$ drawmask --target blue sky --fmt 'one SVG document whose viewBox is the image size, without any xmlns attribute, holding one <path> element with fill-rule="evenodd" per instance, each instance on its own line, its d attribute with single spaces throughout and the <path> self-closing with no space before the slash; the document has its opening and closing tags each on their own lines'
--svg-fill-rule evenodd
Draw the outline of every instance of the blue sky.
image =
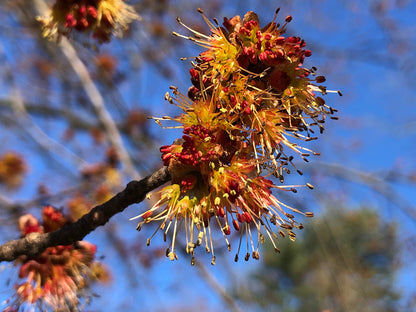
<svg viewBox="0 0 416 312">
<path fill-rule="evenodd" d="M 282 6 L 278 19 L 282 21 L 289 14 L 294 17 L 288 28 L 288 34 L 302 36 L 314 54 L 306 61 L 305 67 L 316 66 L 319 72 L 326 76 L 328 89 L 343 90 L 343 98 L 333 94 L 326 95 L 326 102 L 339 110 L 340 121 L 329 121 L 325 133 L 313 147 L 323 155 L 311 160 L 308 166 L 325 162 L 342 165 L 353 170 L 372 173 L 383 180 L 387 180 L 385 173 L 393 168 L 400 173 L 407 174 L 416 172 L 415 158 L 416 120 L 415 95 L 416 75 L 408 67 L 415 68 L 413 59 L 416 28 L 413 18 L 416 14 L 416 4 L 412 3 L 404 9 L 389 9 L 385 16 L 376 18 L 370 9 L 372 1 L 298 1 L 273 1 L 227 1 L 223 11 L 214 16 L 220 20 L 225 16 L 242 15 L 249 10 L 257 12 L 263 24 L 273 18 L 276 7 Z M 99 290 L 103 298 L 96 299 L 91 307 L 92 311 L 115 311 L 122 302 L 115 298 L 128 296 L 124 308 L 136 310 L 162 311 L 171 306 L 181 306 L 191 311 L 199 305 L 201 310 L 214 311 L 225 304 L 183 255 L 177 262 L 170 262 L 165 258 L 157 259 L 153 267 L 145 270 L 136 264 L 132 255 L 127 267 L 121 264 L 117 250 L 105 249 L 107 236 L 104 230 L 100 229 L 86 238 L 98 245 L 99 254 L 105 255 L 104 261 L 112 267 L 114 283 Z M 187 75 L 188 63 L 170 59 L 179 73 L 170 80 L 165 79 L 150 65 L 145 65 L 137 75 L 130 76 L 131 81 L 124 83 L 120 88 L 123 98 L 130 106 L 141 105 L 156 117 L 179 112 L 162 99 L 170 84 L 177 86 L 185 93 L 189 84 Z M 352 183 L 325 171 L 322 185 L 315 185 L 321 195 L 327 187 L 331 192 L 327 198 L 335 198 L 345 192 L 351 205 L 371 204 L 386 218 L 401 225 L 404 245 L 407 238 L 415 236 L 415 220 L 410 220 L 397 205 L 358 183 Z M 216 267 L 209 266 L 209 257 L 204 257 L 207 268 L 225 288 L 229 285 L 230 276 L 244 280 L 244 276 L 259 264 L 253 261 L 234 264 L 234 251 L 218 259 Z M 111 221 L 120 229 L 119 233 L 131 244 L 135 243 L 145 245 L 146 236 L 136 234 L 134 222 L 126 221 L 144 207 L 139 205 L 131 207 Z M 414 182 L 390 183 L 386 183 L 395 192 L 402 204 L 408 202 L 412 209 L 415 195 Z M 414 278 L 414 259 L 406 255 L 403 269 L 396 285 L 401 287 Z M 158 137 L 162 145 L 171 143 L 179 132 L 159 129 L 155 124 L 152 130 Z M 42 161 L 33 157 L 29 182 L 35 182 L 47 168 Z M 200 51 L 191 42 L 183 40 L 183 56 L 197 55 Z M 122 49 L 114 41 L 102 50 L 123 54 Z M 25 189 L 13 195 L 14 198 L 26 198 L 33 194 L 33 189 Z M 8 297 L 10 285 L 0 289 L 0 301 Z M 390 19 L 396 26 L 386 30 L 383 25 Z M 300 192 L 299 199 L 309 200 L 311 195 Z M 185 33 L 173 20 L 173 30 Z M 9 274 L 9 264 L 3 264 L 6 268 L 2 275 Z M 304 183 L 309 176 L 295 179 Z M 10 47 L 6 54 L 12 55 L 14 50 Z M 149 248 L 157 248 L 158 242 L 154 243 Z M 29 152 L 26 146 L 21 151 Z M 390 5 L 394 1 L 384 1 Z"/>
</svg>

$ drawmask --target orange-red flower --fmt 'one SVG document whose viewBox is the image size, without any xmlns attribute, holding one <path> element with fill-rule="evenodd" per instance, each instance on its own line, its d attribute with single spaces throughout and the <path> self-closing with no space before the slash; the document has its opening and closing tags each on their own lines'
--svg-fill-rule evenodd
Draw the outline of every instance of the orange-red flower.
<svg viewBox="0 0 416 312">
<path fill-rule="evenodd" d="M 15 284 L 15 294 L 8 301 L 9 311 L 35 307 L 39 307 L 41 311 L 46 311 L 50 309 L 62 311 L 75 309 L 80 303 L 80 297 L 88 295 L 88 288 L 92 282 L 97 280 L 95 274 L 96 268 L 99 268 L 101 277 L 106 275 L 102 273 L 105 269 L 94 261 L 96 250 L 96 246 L 86 241 L 81 241 L 72 245 L 51 247 L 48 248 L 38 256 L 34 258 L 22 256 L 17 260 L 15 264 L 20 266 L 19 271 L 19 279 L 23 281 Z M 61 212 L 50 206 L 47 206 L 43 208 L 41 225 L 34 216 L 30 214 L 20 217 L 19 222 L 19 227 L 22 237 L 34 232 L 43 233 L 51 232 L 58 229 L 65 225 L 68 221 Z"/>
<path fill-rule="evenodd" d="M 176 121 L 183 130 L 183 136 L 172 144 L 161 147 L 163 163 L 168 166 L 172 177 L 172 184 L 159 191 L 160 198 L 152 208 L 137 217 L 144 219 L 139 223 L 138 230 L 143 224 L 159 220 L 159 228 L 165 232 L 165 239 L 172 232 L 172 242 L 167 254 L 171 260 L 176 259 L 175 242 L 180 226 L 185 225 L 186 241 L 186 251 L 194 256 L 194 248 L 203 244 L 207 252 L 212 252 L 212 263 L 215 263 L 213 238 L 215 234 L 212 228 L 219 228 L 230 250 L 231 246 L 227 237 L 233 230 L 240 233 L 240 242 L 236 258 L 237 259 L 244 233 L 247 244 L 246 261 L 250 256 L 259 259 L 258 247 L 264 240 L 264 232 L 270 238 L 276 249 L 275 240 L 278 235 L 296 238 L 292 229 L 304 227 L 295 221 L 291 212 L 303 213 L 279 201 L 274 190 L 293 190 L 291 186 L 275 185 L 270 176 L 276 176 L 283 182 L 284 175 L 290 172 L 288 166 L 294 166 L 292 153 L 306 159 L 313 152 L 297 144 L 299 140 L 310 141 L 315 128 L 322 130 L 326 115 L 334 114 L 335 110 L 327 106 L 321 97 L 317 97 L 315 93 L 327 94 L 326 88 L 318 85 L 326 80 L 321 76 L 315 76 L 315 69 L 305 69 L 302 61 L 312 53 L 305 48 L 305 41 L 297 37 L 284 37 L 286 25 L 293 19 L 288 15 L 283 26 L 272 22 L 261 29 L 256 13 L 248 12 L 242 21 L 239 16 L 224 20 L 223 28 L 203 17 L 211 28 L 211 35 L 207 36 L 195 31 L 180 23 L 194 33 L 196 37 L 184 37 L 206 48 L 196 59 L 190 72 L 192 85 L 188 92 L 188 98 L 173 87 L 173 96 L 166 95 L 167 100 L 181 108 L 184 112 L 176 117 L 154 118 L 160 125 L 162 121 Z M 303 215 L 312 216 L 311 212 Z"/>
</svg>

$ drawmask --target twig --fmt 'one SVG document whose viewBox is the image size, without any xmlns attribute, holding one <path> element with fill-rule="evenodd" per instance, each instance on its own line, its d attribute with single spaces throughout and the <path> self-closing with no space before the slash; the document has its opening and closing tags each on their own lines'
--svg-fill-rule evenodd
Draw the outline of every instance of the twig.
<svg viewBox="0 0 416 312">
<path fill-rule="evenodd" d="M 141 179 L 140 175 L 137 171 L 127 150 L 123 143 L 122 137 L 113 118 L 105 106 L 103 97 L 94 83 L 85 65 L 78 56 L 77 52 L 67 38 L 63 36 L 60 40 L 58 46 L 65 57 L 78 77 L 85 92 L 94 108 L 98 118 L 103 125 L 109 138 L 110 143 L 115 147 L 120 158 L 121 163 L 125 166 L 124 171 L 134 179 Z M 43 15 L 48 10 L 45 1 L 41 0 L 38 0 L 33 2 L 40 15 Z"/>
<path fill-rule="evenodd" d="M 33 120 L 29 114 L 16 83 L 11 69 L 8 65 L 5 53 L 4 52 L 2 44 L 0 42 L 0 58 L 3 62 L 3 66 L 7 76 L 11 85 L 12 95 L 8 103 L 12 109 L 16 117 L 16 123 L 21 126 L 34 141 L 40 145 L 43 149 L 52 154 L 52 153 L 57 155 L 56 159 L 68 159 L 79 167 L 85 166 L 86 162 L 71 151 L 62 144 L 61 144 L 46 134 Z"/>
<path fill-rule="evenodd" d="M 117 150 L 121 162 L 124 164 L 126 173 L 135 179 L 140 179 L 140 175 L 135 168 L 128 152 L 123 143 L 121 135 L 111 115 L 104 105 L 104 100 L 91 78 L 86 67 L 79 58 L 74 48 L 68 40 L 65 37 L 61 38 L 59 46 L 62 52 L 65 56 L 80 80 L 82 85 L 92 104 L 97 114 L 98 118 L 107 132 L 110 142 Z"/>
<path fill-rule="evenodd" d="M 79 111 L 74 112 L 69 109 L 67 109 L 45 105 L 24 100 L 24 105 L 28 113 L 32 116 L 38 115 L 43 117 L 45 116 L 49 117 L 51 116 L 56 118 L 57 116 L 61 117 L 66 120 L 72 129 L 88 130 L 92 128 L 97 128 L 102 127 L 102 125 L 98 125 L 96 120 L 88 119 L 88 116 L 81 116 Z M 8 108 L 12 107 L 13 98 L 0 98 L 0 109 L 2 109 L 0 112 L 4 110 L 7 112 L 7 110 L 1 108 Z"/>
<path fill-rule="evenodd" d="M 139 181 L 132 181 L 128 183 L 125 189 L 106 202 L 95 207 L 76 222 L 69 224 L 58 230 L 53 232 L 41 234 L 42 233 L 32 233 L 20 239 L 7 242 L 0 246 L 0 261 L 12 261 L 21 255 L 26 255 L 30 257 L 34 257 L 38 255 L 48 247 L 60 245 L 69 245 L 81 240 L 92 231 L 108 222 L 111 217 L 133 204 L 143 201 L 147 193 L 160 186 L 170 180 L 170 175 L 167 167 L 163 167 L 149 176 Z"/>
</svg>

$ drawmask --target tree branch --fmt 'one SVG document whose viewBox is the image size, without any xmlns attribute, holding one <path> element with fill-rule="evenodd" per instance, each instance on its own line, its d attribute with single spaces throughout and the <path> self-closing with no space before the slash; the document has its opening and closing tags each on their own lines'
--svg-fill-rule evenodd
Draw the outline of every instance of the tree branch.
<svg viewBox="0 0 416 312">
<path fill-rule="evenodd" d="M 132 181 L 128 183 L 125 189 L 106 202 L 93 208 L 90 212 L 86 214 L 74 223 L 69 224 L 58 230 L 53 232 L 41 234 L 42 233 L 32 233 L 20 239 L 7 242 L 0 246 L 0 261 L 12 261 L 21 255 L 25 255 L 32 257 L 38 255 L 48 247 L 60 245 L 69 245 L 81 240 L 92 231 L 108 222 L 111 217 L 133 204 L 143 201 L 147 193 L 164 184 L 171 178 L 167 167 L 163 167 L 154 173 L 139 181 Z"/>
</svg>

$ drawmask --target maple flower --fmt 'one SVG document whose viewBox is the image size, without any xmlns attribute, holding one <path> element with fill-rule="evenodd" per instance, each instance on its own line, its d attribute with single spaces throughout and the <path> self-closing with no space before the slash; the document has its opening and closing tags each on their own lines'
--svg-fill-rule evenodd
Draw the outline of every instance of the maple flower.
<svg viewBox="0 0 416 312">
<path fill-rule="evenodd" d="M 319 84 L 325 81 L 324 76 L 316 76 L 316 69 L 305 69 L 302 61 L 312 53 L 305 49 L 305 42 L 298 37 L 284 37 L 286 26 L 292 19 L 289 15 L 282 27 L 275 23 L 276 15 L 271 23 L 261 28 L 256 14 L 248 11 L 243 20 L 238 16 L 225 20 L 222 28 L 215 19 L 213 24 L 202 14 L 211 29 L 211 35 L 204 35 L 186 26 L 178 19 L 179 23 L 195 34 L 192 38 L 173 33 L 192 41 L 206 49 L 192 63 L 193 67 L 190 71 L 192 85 L 185 96 L 172 86 L 173 96 L 165 95 L 168 101 L 182 109 L 183 113 L 175 117 L 154 118 L 159 125 L 166 121 L 176 121 L 183 130 L 183 136 L 172 144 L 160 147 L 163 163 L 168 166 L 173 182 L 158 192 L 160 197 L 154 206 L 136 217 L 143 219 L 139 222 L 138 231 L 145 224 L 155 221 L 160 224 L 148 243 L 160 228 L 164 233 L 164 240 L 171 232 L 172 240 L 166 254 L 171 260 L 178 259 L 175 249 L 178 232 L 184 225 L 186 240 L 185 250 L 192 255 L 192 264 L 195 260 L 194 251 L 197 246 L 204 245 L 207 252 L 212 252 L 212 264 L 215 264 L 214 243 L 214 228 L 218 228 L 223 235 L 230 251 L 231 247 L 228 237 L 234 231 L 240 235 L 240 241 L 236 256 L 237 262 L 243 238 L 247 238 L 245 260 L 259 258 L 259 246 L 264 240 L 264 233 L 269 237 L 278 253 L 275 242 L 278 236 L 295 239 L 294 229 L 301 229 L 303 225 L 294 220 L 294 212 L 310 217 L 313 213 L 300 211 L 281 202 L 276 196 L 277 191 L 296 191 L 292 185 L 275 185 L 272 175 L 284 183 L 284 175 L 291 173 L 289 166 L 295 167 L 292 152 L 305 160 L 314 152 L 297 144 L 298 140 L 309 141 L 315 139 L 312 135 L 316 126 L 322 133 L 325 116 L 334 114 L 336 110 L 326 105 L 324 100 L 315 94 L 331 92 Z"/>
<path fill-rule="evenodd" d="M 38 19 L 43 25 L 43 36 L 49 38 L 54 38 L 55 36 L 68 35 L 72 30 L 91 33 L 99 42 L 109 42 L 112 34 L 120 37 L 128 28 L 128 26 L 132 21 L 141 19 L 132 6 L 128 5 L 122 0 L 56 0 L 55 4 L 51 8 L 46 17 L 39 17 Z"/>
<path fill-rule="evenodd" d="M 99 270 L 101 276 L 106 269 L 94 261 L 96 246 L 86 241 L 81 241 L 71 245 L 49 247 L 37 257 L 21 256 L 14 265 L 19 265 L 19 279 L 23 280 L 15 285 L 15 294 L 7 302 L 9 311 L 18 311 L 39 307 L 43 312 L 51 309 L 55 311 L 71 311 L 80 304 L 80 297 L 88 295 L 88 288 L 92 282 L 97 281 L 95 270 Z M 32 233 L 45 233 L 57 230 L 68 222 L 61 212 L 50 206 L 46 206 L 42 211 L 42 224 L 30 213 L 19 218 L 19 227 L 22 237 Z"/>
<path fill-rule="evenodd" d="M 305 159 L 311 151 L 290 141 L 293 136 L 307 141 L 316 139 L 313 128 L 317 127 L 322 133 L 325 115 L 335 114 L 336 110 L 326 105 L 322 98 L 315 94 L 333 92 L 318 84 L 325 81 L 324 76 L 316 76 L 316 68 L 308 69 L 302 67 L 305 58 L 311 56 L 311 51 L 306 49 L 306 42 L 297 36 L 284 37 L 287 23 L 293 20 L 291 16 L 286 17 L 284 25 L 280 26 L 275 21 L 278 10 L 273 21 L 261 29 L 257 15 L 253 12 L 248 12 L 242 21 L 239 15 L 231 19 L 224 18 L 224 28 L 212 23 L 204 16 L 205 20 L 211 29 L 211 35 L 207 36 L 191 29 L 178 20 L 184 26 L 194 33 L 196 37 L 187 37 L 175 34 L 193 41 L 207 49 L 196 58 L 191 70 L 192 94 L 195 99 L 203 93 L 207 93 L 218 100 L 219 111 L 232 117 L 236 128 L 241 131 L 245 137 L 251 137 L 254 153 L 260 145 L 261 151 L 259 158 L 263 156 L 274 158 L 285 157 L 281 150 L 285 146 Z M 274 169 L 279 169 L 278 159 L 273 160 Z"/>
<path fill-rule="evenodd" d="M 128 28 L 128 24 L 137 19 L 141 19 L 140 17 L 131 6 L 127 5 L 124 1 L 120 0 L 99 0 L 97 7 L 97 23 L 93 35 L 95 37 L 100 41 L 103 42 L 109 41 L 112 33 L 120 38 Z"/>
</svg>

